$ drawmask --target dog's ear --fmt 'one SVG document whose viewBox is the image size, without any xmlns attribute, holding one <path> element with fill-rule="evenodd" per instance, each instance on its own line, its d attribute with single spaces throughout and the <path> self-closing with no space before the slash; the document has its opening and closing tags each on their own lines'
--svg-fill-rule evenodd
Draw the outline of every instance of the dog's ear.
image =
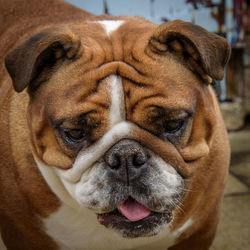
<svg viewBox="0 0 250 250">
<path fill-rule="evenodd" d="M 14 87 L 17 92 L 21 92 L 29 85 L 31 89 L 35 89 L 44 81 L 48 80 L 55 67 L 59 65 L 65 59 L 71 60 L 77 57 L 80 47 L 80 41 L 78 37 L 74 32 L 67 28 L 52 27 L 44 30 L 36 34 L 25 41 L 7 53 L 5 60 L 6 67 L 12 79 Z"/>
<path fill-rule="evenodd" d="M 199 75 L 206 83 L 211 83 L 212 79 L 221 80 L 224 74 L 224 68 L 230 56 L 231 49 L 229 43 L 222 37 L 207 31 L 201 27 L 190 23 L 179 20 L 175 20 L 175 21 L 163 24 L 158 27 L 149 41 L 147 48 L 147 53 L 156 53 L 162 55 L 168 53 L 172 54 L 192 71 Z"/>
</svg>

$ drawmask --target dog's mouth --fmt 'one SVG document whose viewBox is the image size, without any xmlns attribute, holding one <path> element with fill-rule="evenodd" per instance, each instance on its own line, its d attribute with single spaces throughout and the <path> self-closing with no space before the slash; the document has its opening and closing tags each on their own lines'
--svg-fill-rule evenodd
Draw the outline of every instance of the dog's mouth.
<svg viewBox="0 0 250 250">
<path fill-rule="evenodd" d="M 114 210 L 108 213 L 98 214 L 98 219 L 99 223 L 109 228 L 115 229 L 121 233 L 123 237 L 129 237 L 131 238 L 143 236 L 150 236 L 154 235 L 158 233 L 160 227 L 171 222 L 173 218 L 172 211 L 167 212 L 163 213 L 159 213 L 151 210 L 131 197 L 130 197 L 120 205 Z"/>
</svg>

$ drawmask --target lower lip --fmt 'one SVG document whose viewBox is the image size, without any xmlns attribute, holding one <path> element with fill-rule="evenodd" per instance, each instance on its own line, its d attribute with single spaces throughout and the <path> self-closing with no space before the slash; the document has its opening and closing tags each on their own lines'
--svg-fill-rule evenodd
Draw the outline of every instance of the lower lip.
<svg viewBox="0 0 250 250">
<path fill-rule="evenodd" d="M 133 222 L 129 220 L 121 214 L 120 214 L 118 210 L 117 209 L 112 212 L 103 214 L 98 214 L 98 219 L 99 223 L 109 228 L 117 229 L 118 231 L 122 231 L 125 229 L 130 230 L 136 230 L 136 228 L 140 229 L 140 231 L 143 230 L 143 227 L 147 228 L 147 231 L 150 231 L 150 227 L 152 232 L 156 226 L 159 226 L 163 224 L 167 224 L 171 222 L 173 218 L 173 216 L 172 212 L 165 213 L 161 213 L 151 212 L 151 214 L 145 218 L 141 220 L 134 222 Z"/>
</svg>

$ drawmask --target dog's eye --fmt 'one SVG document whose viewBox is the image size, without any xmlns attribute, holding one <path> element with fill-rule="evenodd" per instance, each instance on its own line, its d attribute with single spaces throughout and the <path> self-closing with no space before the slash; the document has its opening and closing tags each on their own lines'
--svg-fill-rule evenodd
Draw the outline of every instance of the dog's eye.
<svg viewBox="0 0 250 250">
<path fill-rule="evenodd" d="M 172 134 L 177 132 L 183 127 L 184 121 L 185 120 L 179 119 L 177 120 L 173 120 L 165 121 L 164 126 L 165 131 L 164 132 L 168 134 Z"/>
<path fill-rule="evenodd" d="M 78 143 L 82 141 L 85 137 L 86 136 L 85 132 L 81 129 L 70 129 L 72 130 L 66 129 L 68 130 L 64 130 L 64 134 L 67 140 L 71 140 L 69 141 Z"/>
</svg>

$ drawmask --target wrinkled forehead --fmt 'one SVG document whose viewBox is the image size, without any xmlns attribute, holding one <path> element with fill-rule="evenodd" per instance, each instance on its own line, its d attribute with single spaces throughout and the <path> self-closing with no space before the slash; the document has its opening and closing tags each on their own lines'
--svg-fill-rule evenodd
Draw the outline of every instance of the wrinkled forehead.
<svg viewBox="0 0 250 250">
<path fill-rule="evenodd" d="M 129 27 L 123 19 L 116 21 L 106 21 L 92 22 L 92 28 L 99 29 L 98 36 L 93 36 L 90 29 L 82 38 L 82 52 L 80 58 L 73 62 L 64 65 L 54 73 L 51 79 L 44 87 L 45 95 L 51 110 L 58 119 L 68 116 L 72 116 L 93 111 L 102 113 L 110 107 L 113 98 L 116 96 L 120 98 L 125 102 L 124 107 L 127 118 L 131 117 L 132 113 L 143 108 L 153 106 L 159 106 L 169 109 L 181 109 L 186 110 L 191 109 L 194 104 L 195 89 L 200 87 L 199 81 L 191 72 L 169 55 L 158 59 L 152 58 L 145 53 L 145 48 L 151 33 L 146 29 L 148 34 L 143 33 L 144 27 L 137 27 L 138 32 L 133 32 L 133 36 L 127 37 Z M 127 32 L 122 32 L 123 28 Z"/>
<path fill-rule="evenodd" d="M 133 73 L 128 77 L 115 72 L 115 70 L 109 70 L 113 73 L 107 75 L 103 78 L 98 78 L 98 71 L 93 70 L 93 77 L 89 74 L 83 74 L 80 78 L 74 76 L 80 72 L 72 72 L 72 77 L 67 78 L 62 75 L 58 75 L 58 77 L 54 77 L 53 82 L 46 92 L 45 97 L 49 110 L 52 112 L 56 119 L 60 119 L 66 117 L 76 116 L 82 113 L 86 113 L 94 111 L 97 113 L 103 114 L 105 110 L 110 109 L 111 105 L 114 100 L 119 106 L 123 101 L 124 105 L 124 111 L 128 119 L 133 114 L 146 108 L 154 107 L 160 107 L 171 110 L 189 110 L 193 108 L 195 104 L 195 87 L 191 85 L 190 80 L 183 79 L 181 84 L 178 74 L 172 78 L 168 76 L 167 72 L 162 76 L 156 73 L 149 77 L 135 77 L 133 81 Z M 125 70 L 127 66 L 129 72 L 130 66 L 123 65 Z"/>
</svg>

